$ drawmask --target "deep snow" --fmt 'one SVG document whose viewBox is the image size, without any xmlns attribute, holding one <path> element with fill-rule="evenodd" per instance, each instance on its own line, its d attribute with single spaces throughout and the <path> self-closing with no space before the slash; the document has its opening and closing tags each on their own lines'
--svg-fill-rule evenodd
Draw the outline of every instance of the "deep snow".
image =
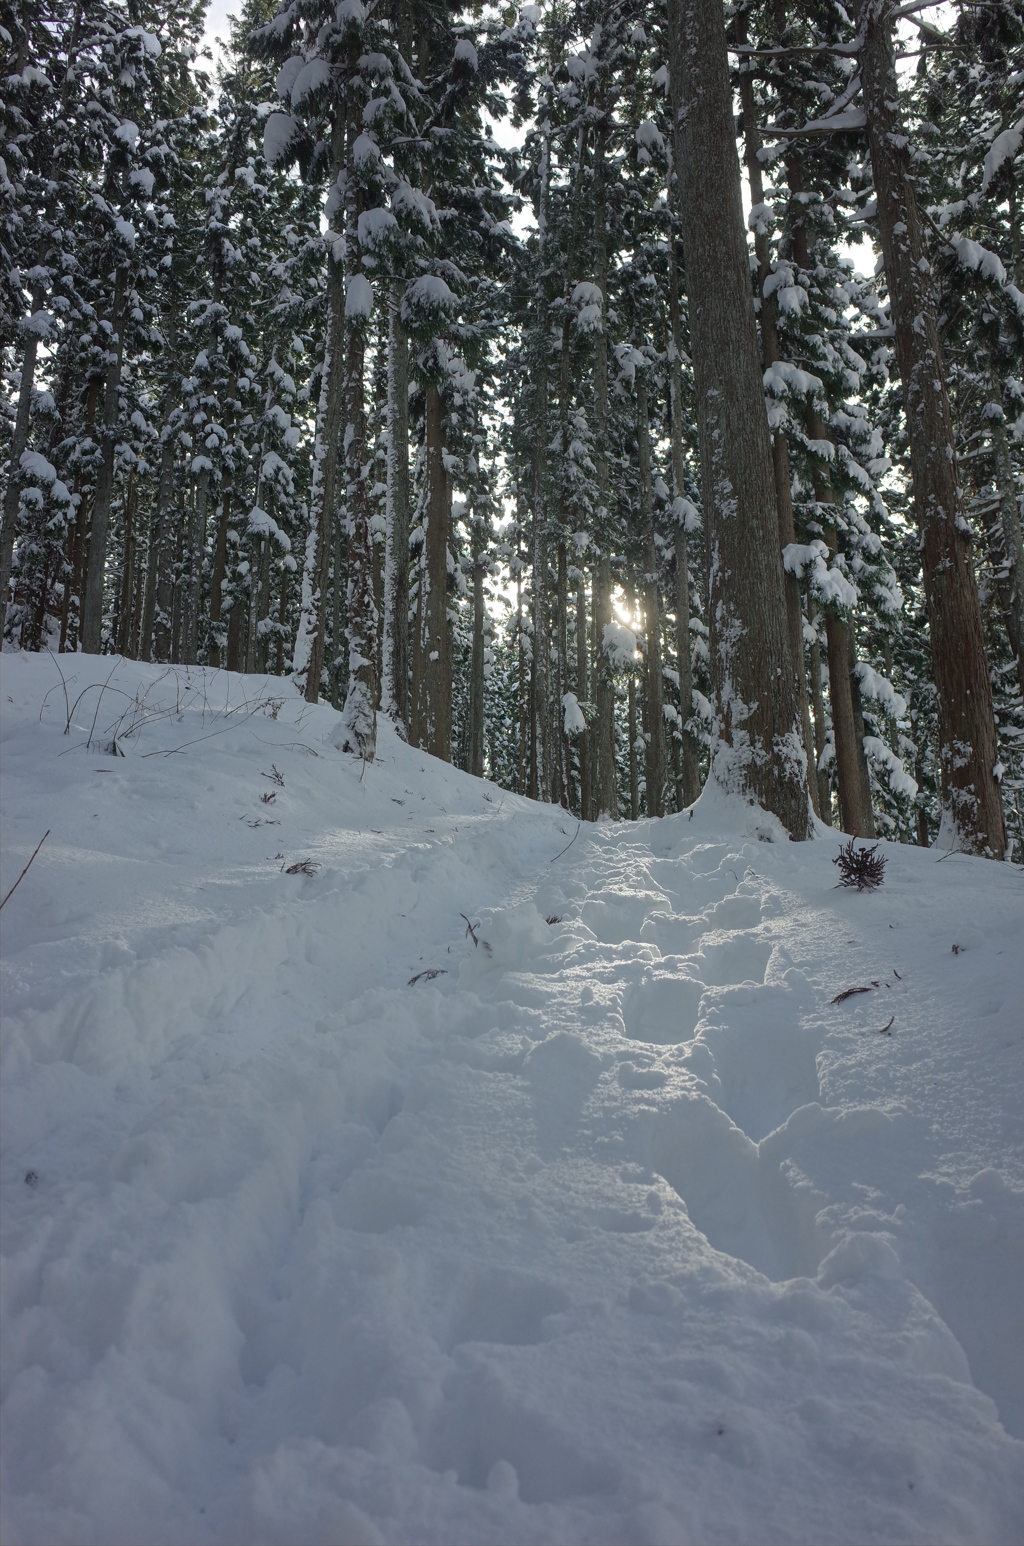
<svg viewBox="0 0 1024 1546">
<path fill-rule="evenodd" d="M 796 846 L 752 810 L 705 796 L 690 816 L 592 828 L 436 763 L 380 726 L 378 763 L 366 769 L 334 747 L 340 716 L 303 703 L 279 680 L 62 657 L 72 716 L 52 657 L 2 657 L 3 893 L 48 827 L 51 835 L 3 911 L 3 1538 L 5 1542 L 1003 1542 L 1024 1540 L 1024 1164 L 1022 1160 L 1024 892 L 1019 868 L 888 844 L 885 887 L 874 895 L 835 890 L 838 833 Z"/>
</svg>

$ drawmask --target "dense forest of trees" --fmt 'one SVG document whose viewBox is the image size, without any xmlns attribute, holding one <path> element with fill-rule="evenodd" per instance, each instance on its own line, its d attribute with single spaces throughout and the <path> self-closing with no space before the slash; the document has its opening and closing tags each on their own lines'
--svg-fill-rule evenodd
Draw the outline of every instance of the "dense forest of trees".
<svg viewBox="0 0 1024 1546">
<path fill-rule="evenodd" d="M 927 843 L 938 836 L 994 857 L 1024 848 L 1024 552 L 1021 533 L 1024 313 L 1020 202 L 1024 13 L 1014 0 L 942 7 L 877 0 L 556 0 L 522 7 L 423 0 L 242 0 L 217 68 L 201 56 L 204 0 L 6 0 L 0 5 L 3 413 L 0 572 L 5 647 L 98 652 L 283 675 L 343 710 L 345 745 L 370 759 L 380 712 L 428 752 L 584 817 L 658 815 L 689 805 L 707 777 L 772 809 L 795 838 L 808 835 L 811 811 L 849 833 Z"/>
</svg>

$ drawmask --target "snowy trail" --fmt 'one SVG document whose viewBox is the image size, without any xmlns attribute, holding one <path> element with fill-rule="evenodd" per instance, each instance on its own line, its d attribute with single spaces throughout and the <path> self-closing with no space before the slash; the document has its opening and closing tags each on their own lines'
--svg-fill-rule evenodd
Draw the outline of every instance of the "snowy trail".
<svg viewBox="0 0 1024 1546">
<path fill-rule="evenodd" d="M 63 738 L 64 710 L 38 710 L 55 677 L 50 662 L 4 657 L 4 890 L 48 824 L 54 833 L 4 916 L 3 1329 L 5 1541 L 1003 1541 L 1024 1539 L 1022 1041 L 1022 887 L 1014 869 L 891 846 L 885 888 L 873 897 L 834 891 L 834 840 L 790 846 L 752 813 L 703 801 L 693 817 L 575 832 L 574 821 L 433 763 L 390 737 L 367 774 L 331 747 L 338 716 L 288 699 L 276 706 L 256 679 L 216 679 L 242 708 L 234 718 L 155 668 L 123 665 L 117 680 L 152 711 L 116 760 L 86 749 L 96 690 Z M 310 857 L 314 875 L 282 875 L 281 865 Z M 874 982 L 871 991 L 832 1005 L 837 991 Z"/>
</svg>

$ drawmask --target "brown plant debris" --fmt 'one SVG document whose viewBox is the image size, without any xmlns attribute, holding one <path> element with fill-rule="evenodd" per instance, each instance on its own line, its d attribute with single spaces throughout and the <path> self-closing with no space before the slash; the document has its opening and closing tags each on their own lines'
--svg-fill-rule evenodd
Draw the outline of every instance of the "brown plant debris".
<svg viewBox="0 0 1024 1546">
<path fill-rule="evenodd" d="M 838 887 L 853 887 L 860 891 L 871 891 L 879 888 L 883 883 L 886 857 L 877 852 L 877 843 L 870 848 L 855 849 L 855 839 L 851 837 L 832 862 L 839 867 L 841 878 Z"/>
<path fill-rule="evenodd" d="M 872 980 L 870 984 L 851 988 L 842 991 L 835 996 L 830 1002 L 832 1004 L 838 1004 L 855 995 L 871 991 L 881 985 L 878 980 Z"/>
<path fill-rule="evenodd" d="M 308 858 L 301 861 L 298 861 L 288 866 L 284 869 L 284 873 L 289 875 L 302 874 L 309 876 L 314 876 L 321 866 L 317 862 Z"/>
</svg>

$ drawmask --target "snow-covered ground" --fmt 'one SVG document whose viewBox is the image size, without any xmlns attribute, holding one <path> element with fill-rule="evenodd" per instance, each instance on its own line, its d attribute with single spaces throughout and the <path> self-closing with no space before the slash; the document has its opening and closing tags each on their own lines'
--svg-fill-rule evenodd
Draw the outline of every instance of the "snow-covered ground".
<svg viewBox="0 0 1024 1546">
<path fill-rule="evenodd" d="M 366 769 L 334 747 L 339 716 L 304 704 L 282 682 L 80 658 L 55 659 L 2 657 L 4 893 L 48 827 L 51 833 L 3 912 L 3 1538 L 5 1542 L 1004 1542 L 1024 1540 L 1024 889 L 1019 868 L 890 845 L 884 888 L 871 895 L 835 889 L 838 834 L 795 846 L 745 808 L 705 797 L 690 816 L 594 828 L 435 763 L 381 727 L 378 763 Z"/>
</svg>

